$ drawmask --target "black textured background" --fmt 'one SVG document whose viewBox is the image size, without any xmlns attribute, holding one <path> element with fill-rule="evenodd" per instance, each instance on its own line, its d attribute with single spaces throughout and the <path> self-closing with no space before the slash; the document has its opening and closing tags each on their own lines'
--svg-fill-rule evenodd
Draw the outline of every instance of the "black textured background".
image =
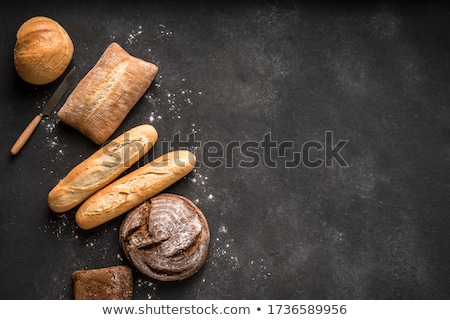
<svg viewBox="0 0 450 320">
<path fill-rule="evenodd" d="M 90 231 L 81 231 L 74 222 L 74 210 L 59 216 L 49 211 L 46 200 L 48 192 L 73 167 L 99 148 L 74 130 L 57 121 L 55 113 L 43 121 L 19 155 L 10 158 L 9 151 L 16 138 L 52 94 L 60 80 L 45 86 L 31 86 L 18 79 L 12 62 L 16 31 L 26 19 L 41 14 L 57 20 L 69 32 L 75 47 L 72 65 L 78 66 L 77 81 L 87 73 L 112 40 L 123 46 L 129 53 L 159 65 L 160 70 L 154 83 L 121 125 L 113 137 L 141 123 L 151 123 L 159 131 L 159 144 L 139 162 L 140 166 L 165 151 L 167 145 L 178 133 L 196 154 L 200 163 L 193 173 L 167 190 L 193 199 L 208 219 L 211 231 L 209 259 L 199 273 L 186 281 L 173 283 L 157 282 L 135 271 L 135 299 L 450 299 L 450 227 L 449 202 L 450 112 L 448 107 L 450 84 L 450 6 L 429 2 L 406 4 L 390 2 L 313 4 L 309 1 L 217 2 L 124 1 L 120 2 L 96 1 L 17 1 L 0 3 L 0 105 L 1 111 L 0 186 L 0 299 L 72 299 L 72 270 L 94 268 L 127 263 L 118 246 L 118 230 L 122 217 Z M 225 146 L 233 141 L 261 141 L 268 132 L 275 142 L 292 141 L 294 148 L 283 156 L 272 155 L 276 168 L 261 163 L 253 168 L 239 168 L 239 161 L 249 159 L 235 149 L 218 168 L 206 167 L 201 145 L 214 140 Z M 324 142 L 327 130 L 333 133 L 334 141 L 349 140 L 340 153 L 350 167 L 332 166 L 285 168 L 286 161 L 308 141 Z M 254 150 L 263 160 L 263 149 Z M 323 150 L 311 155 L 323 158 Z"/>
</svg>

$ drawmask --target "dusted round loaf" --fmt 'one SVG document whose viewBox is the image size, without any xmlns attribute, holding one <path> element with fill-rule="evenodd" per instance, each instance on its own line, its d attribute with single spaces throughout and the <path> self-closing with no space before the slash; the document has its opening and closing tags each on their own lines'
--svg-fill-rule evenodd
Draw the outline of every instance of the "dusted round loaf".
<svg viewBox="0 0 450 320">
<path fill-rule="evenodd" d="M 122 223 L 119 233 L 120 244 L 127 258 L 138 270 L 152 278 L 163 281 L 183 280 L 197 273 L 206 260 L 209 248 L 210 236 L 209 228 L 206 219 L 200 210 L 188 198 L 168 193 L 157 196 L 146 201 L 129 212 Z"/>
<path fill-rule="evenodd" d="M 65 29 L 57 22 L 49 18 L 41 16 L 37 16 L 29 19 L 22 24 L 17 33 L 17 38 L 14 50 L 14 63 L 17 72 L 22 79 L 32 84 L 39 85 L 47 84 L 59 78 L 64 72 L 72 59 L 74 48 L 72 41 Z"/>
</svg>

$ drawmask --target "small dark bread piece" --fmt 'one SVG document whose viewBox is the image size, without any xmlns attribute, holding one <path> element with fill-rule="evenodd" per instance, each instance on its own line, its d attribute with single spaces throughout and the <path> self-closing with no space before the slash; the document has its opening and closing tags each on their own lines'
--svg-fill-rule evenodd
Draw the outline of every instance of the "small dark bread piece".
<svg viewBox="0 0 450 320">
<path fill-rule="evenodd" d="M 119 233 L 120 244 L 127 258 L 138 270 L 152 278 L 163 281 L 183 280 L 197 273 L 206 260 L 209 248 L 210 234 L 206 218 L 198 208 L 187 198 L 168 193 L 159 195 L 144 202 L 129 212 L 122 223 Z"/>
<path fill-rule="evenodd" d="M 105 268 L 85 270 L 75 270 L 72 275 L 74 287 L 74 300 L 131 300 L 133 296 L 133 285 L 132 270 L 126 266 L 122 265 L 120 266 L 114 266 Z"/>
</svg>

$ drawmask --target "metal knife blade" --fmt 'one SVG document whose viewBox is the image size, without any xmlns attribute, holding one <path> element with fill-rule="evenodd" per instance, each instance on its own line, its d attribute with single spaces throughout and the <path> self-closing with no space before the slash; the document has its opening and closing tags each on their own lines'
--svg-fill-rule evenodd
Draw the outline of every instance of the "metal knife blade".
<svg viewBox="0 0 450 320">
<path fill-rule="evenodd" d="M 45 105 L 41 112 L 42 115 L 46 116 L 50 115 L 52 111 L 53 111 L 57 104 L 69 87 L 73 81 L 76 68 L 76 66 L 74 66 L 63 80 L 54 93 Z"/>
<path fill-rule="evenodd" d="M 41 120 L 43 116 L 47 116 L 50 115 L 64 94 L 70 86 L 74 78 L 74 72 L 76 69 L 75 65 L 62 81 L 54 93 L 48 101 L 42 110 L 29 124 L 18 138 L 13 146 L 10 151 L 12 155 L 16 155 L 26 143 L 36 128 Z"/>
</svg>

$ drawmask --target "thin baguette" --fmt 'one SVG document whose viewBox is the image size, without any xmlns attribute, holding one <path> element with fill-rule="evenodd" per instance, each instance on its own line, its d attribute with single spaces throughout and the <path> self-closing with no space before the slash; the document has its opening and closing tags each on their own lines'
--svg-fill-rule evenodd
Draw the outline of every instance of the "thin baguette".
<svg viewBox="0 0 450 320">
<path fill-rule="evenodd" d="M 178 150 L 167 153 L 112 183 L 99 191 L 86 200 L 80 207 L 77 212 L 75 218 L 77 223 L 80 228 L 85 230 L 93 228 L 121 215 L 153 196 L 159 193 L 191 172 L 195 166 L 196 159 L 194 154 L 186 150 Z"/>
<path fill-rule="evenodd" d="M 152 148 L 158 137 L 157 132 L 153 126 L 149 125 L 140 125 L 124 133 L 107 144 L 71 170 L 50 192 L 48 196 L 48 203 L 50 208 L 57 213 L 68 211 L 82 202 L 90 196 L 110 183 L 137 161 Z"/>
</svg>

